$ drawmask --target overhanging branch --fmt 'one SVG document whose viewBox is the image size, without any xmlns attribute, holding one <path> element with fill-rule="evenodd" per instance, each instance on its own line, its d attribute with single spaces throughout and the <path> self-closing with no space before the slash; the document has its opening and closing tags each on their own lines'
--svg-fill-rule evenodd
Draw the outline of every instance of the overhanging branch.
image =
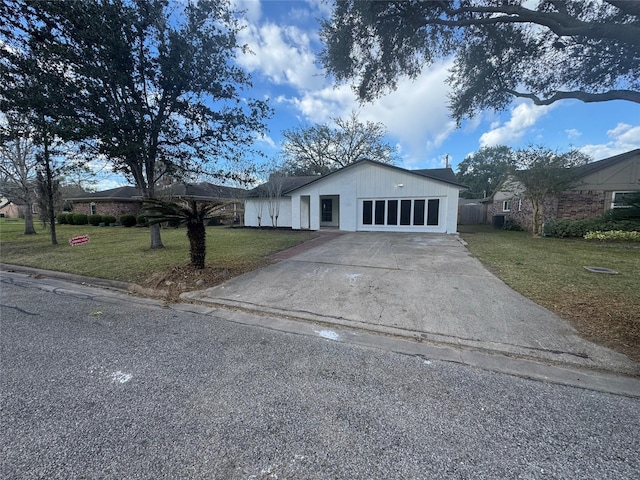
<svg viewBox="0 0 640 480">
<path fill-rule="evenodd" d="M 534 104 L 542 106 L 551 104 L 557 101 L 565 99 L 576 99 L 586 103 L 601 102 L 615 100 L 621 100 L 630 101 L 636 103 L 640 103 L 640 92 L 629 90 L 612 90 L 601 93 L 590 93 L 582 91 L 559 91 L 547 98 L 541 98 L 536 94 L 520 92 L 509 89 L 504 89 L 507 93 L 520 98 L 526 98 L 532 100 Z"/>
</svg>

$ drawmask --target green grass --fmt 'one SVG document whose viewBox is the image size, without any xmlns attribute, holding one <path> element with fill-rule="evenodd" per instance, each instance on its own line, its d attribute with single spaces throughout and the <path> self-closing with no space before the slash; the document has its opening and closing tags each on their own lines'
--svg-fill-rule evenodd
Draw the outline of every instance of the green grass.
<svg viewBox="0 0 640 480">
<path fill-rule="evenodd" d="M 606 243 L 578 239 L 534 238 L 529 233 L 497 230 L 483 226 L 461 227 L 461 236 L 468 244 L 468 249 L 495 274 L 511 287 L 537 303 L 556 312 L 573 323 L 584 336 L 613 347 L 640 359 L 640 243 Z M 583 266 L 596 266 L 609 268 L 618 271 L 619 275 L 598 274 L 587 271 Z"/>
<path fill-rule="evenodd" d="M 6 263 L 135 283 L 148 278 L 151 274 L 168 270 L 175 266 L 189 263 L 189 246 L 185 228 L 168 228 L 162 230 L 162 239 L 165 249 L 150 249 L 149 229 L 145 228 L 105 227 L 56 225 L 58 245 L 51 245 L 49 232 L 40 225 L 36 226 L 37 235 L 23 235 L 24 223 L 0 218 L 0 261 Z M 245 270 L 253 265 L 263 265 L 268 255 L 294 246 L 315 236 L 314 232 L 276 231 L 222 227 L 207 227 L 207 266 L 237 270 Z M 74 246 L 68 244 L 71 237 L 88 234 L 90 243 Z"/>
</svg>

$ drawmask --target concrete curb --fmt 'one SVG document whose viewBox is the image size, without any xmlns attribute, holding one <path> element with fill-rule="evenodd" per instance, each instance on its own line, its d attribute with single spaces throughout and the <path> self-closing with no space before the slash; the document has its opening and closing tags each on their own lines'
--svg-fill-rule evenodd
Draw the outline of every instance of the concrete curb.
<svg viewBox="0 0 640 480">
<path fill-rule="evenodd" d="M 320 324 L 267 315 L 263 315 L 225 308 L 218 308 L 201 304 L 184 304 L 170 305 L 176 310 L 212 316 L 226 321 L 294 334 L 319 337 L 340 343 L 352 344 L 367 348 L 381 349 L 407 355 L 424 357 L 425 361 L 435 360 L 456 363 L 492 372 L 516 376 L 527 379 L 632 397 L 640 399 L 640 378 L 612 372 L 596 371 L 563 365 L 550 365 L 539 361 L 466 348 L 432 344 L 405 337 L 392 336 L 364 330 L 355 330 L 339 325 Z"/>
</svg>

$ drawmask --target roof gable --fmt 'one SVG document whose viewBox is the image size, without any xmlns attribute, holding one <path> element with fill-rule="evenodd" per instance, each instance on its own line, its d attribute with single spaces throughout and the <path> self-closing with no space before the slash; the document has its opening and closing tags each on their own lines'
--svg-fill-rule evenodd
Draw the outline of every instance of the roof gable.
<svg viewBox="0 0 640 480">
<path fill-rule="evenodd" d="M 312 180 L 282 193 L 286 194 L 290 193 L 297 189 L 339 174 L 349 169 L 352 169 L 364 164 L 370 164 L 394 170 L 427 178 L 452 185 L 460 189 L 467 189 L 467 187 L 459 183 L 454 173 L 451 168 L 426 169 L 418 170 L 410 170 L 377 161 L 366 159 L 362 159 L 339 169 L 324 175 L 316 177 Z"/>
</svg>

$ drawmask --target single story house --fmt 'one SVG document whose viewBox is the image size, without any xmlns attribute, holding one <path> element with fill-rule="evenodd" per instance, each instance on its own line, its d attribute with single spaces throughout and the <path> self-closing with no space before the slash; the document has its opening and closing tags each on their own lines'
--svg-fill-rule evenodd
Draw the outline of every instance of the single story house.
<svg viewBox="0 0 640 480">
<path fill-rule="evenodd" d="M 621 200 L 625 194 L 640 190 L 640 148 L 577 167 L 578 180 L 573 188 L 547 197 L 545 201 L 543 222 L 564 219 L 586 219 L 601 216 L 608 210 L 623 207 Z M 495 192 L 489 204 L 487 212 L 487 222 L 501 227 L 505 222 L 513 222 L 528 229 L 532 222 L 532 204 L 525 196 L 522 188 L 518 184 L 507 180 Z"/>
<path fill-rule="evenodd" d="M 315 230 L 323 228 L 333 228 L 345 231 L 379 231 L 457 233 L 458 194 L 467 187 L 460 184 L 450 168 L 419 170 L 409 170 L 370 160 L 361 160 L 323 176 L 301 177 L 273 177 L 266 183 L 250 191 L 245 201 L 245 226 L 273 226 Z"/>
<path fill-rule="evenodd" d="M 84 194 L 71 198 L 64 199 L 72 204 L 74 212 L 89 214 L 110 215 L 117 217 L 126 214 L 139 215 L 142 210 L 142 194 L 139 188 L 131 186 L 124 186 L 98 192 Z M 156 197 L 176 201 L 183 199 L 193 199 L 204 202 L 220 201 L 221 200 L 229 202 L 227 208 L 231 210 L 234 216 L 241 216 L 243 211 L 243 203 L 241 198 L 246 194 L 246 190 L 231 187 L 215 185 L 207 182 L 202 182 L 197 184 L 177 183 L 165 186 L 157 190 Z"/>
</svg>

